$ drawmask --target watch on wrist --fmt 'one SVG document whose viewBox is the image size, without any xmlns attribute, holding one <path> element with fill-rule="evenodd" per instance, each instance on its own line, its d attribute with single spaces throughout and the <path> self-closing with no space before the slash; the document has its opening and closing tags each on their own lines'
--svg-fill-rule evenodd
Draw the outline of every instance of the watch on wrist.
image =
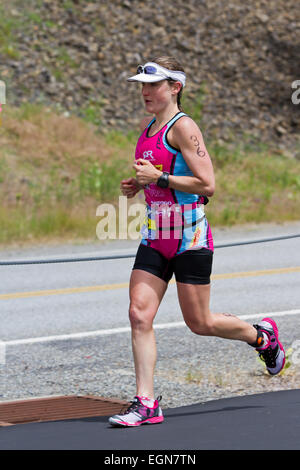
<svg viewBox="0 0 300 470">
<path fill-rule="evenodd" d="M 156 183 L 160 188 L 167 188 L 169 185 L 169 173 L 167 172 L 163 172 L 161 176 L 158 179 Z"/>
</svg>

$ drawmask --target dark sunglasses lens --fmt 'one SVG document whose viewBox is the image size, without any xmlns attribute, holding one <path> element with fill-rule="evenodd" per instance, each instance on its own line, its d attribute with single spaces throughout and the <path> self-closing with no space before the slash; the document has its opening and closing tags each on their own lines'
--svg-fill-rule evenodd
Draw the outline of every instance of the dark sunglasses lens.
<svg viewBox="0 0 300 470">
<path fill-rule="evenodd" d="M 154 74 L 158 71 L 157 70 L 154 66 L 148 66 L 144 67 L 144 73 L 149 74 Z"/>
</svg>

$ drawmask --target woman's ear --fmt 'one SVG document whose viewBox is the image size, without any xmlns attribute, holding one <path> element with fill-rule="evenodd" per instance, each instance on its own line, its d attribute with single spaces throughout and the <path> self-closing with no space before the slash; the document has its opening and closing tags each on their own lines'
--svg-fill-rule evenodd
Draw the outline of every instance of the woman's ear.
<svg viewBox="0 0 300 470">
<path fill-rule="evenodd" d="M 180 91 L 182 87 L 182 85 L 179 81 L 177 82 L 173 82 L 172 85 L 172 94 L 177 95 Z"/>
</svg>

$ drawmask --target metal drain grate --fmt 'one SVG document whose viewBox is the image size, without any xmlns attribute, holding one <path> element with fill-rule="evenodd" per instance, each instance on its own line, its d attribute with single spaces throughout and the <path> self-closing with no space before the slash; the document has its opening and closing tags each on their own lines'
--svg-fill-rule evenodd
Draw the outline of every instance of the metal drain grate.
<svg viewBox="0 0 300 470">
<path fill-rule="evenodd" d="M 37 422 L 53 421 L 78 418 L 105 416 L 118 413 L 123 410 L 128 406 L 128 402 L 116 399 L 111 399 L 94 396 L 61 396 L 57 397 L 52 397 L 24 400 L 20 400 L 9 402 L 0 402 L 0 426 L 7 426 L 24 423 Z"/>
</svg>

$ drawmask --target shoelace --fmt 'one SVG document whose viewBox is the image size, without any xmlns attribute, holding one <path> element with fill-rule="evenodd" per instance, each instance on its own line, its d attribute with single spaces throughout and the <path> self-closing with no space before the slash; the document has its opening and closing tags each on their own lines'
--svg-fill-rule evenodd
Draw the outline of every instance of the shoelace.
<svg viewBox="0 0 300 470">
<path fill-rule="evenodd" d="M 128 409 L 122 414 L 128 414 L 136 409 L 140 406 L 140 402 L 139 404 L 138 402 L 134 400 L 129 402 L 132 404 L 128 407 Z"/>
<path fill-rule="evenodd" d="M 259 355 L 261 359 L 265 362 L 268 367 L 275 367 L 276 365 L 276 350 L 274 350 L 270 347 L 269 346 L 266 350 L 259 352 Z"/>
<path fill-rule="evenodd" d="M 130 402 L 131 404 L 127 409 L 126 411 L 122 413 L 123 415 L 128 414 L 133 411 L 135 411 L 139 406 L 140 408 L 141 403 L 140 403 L 136 400 L 131 400 Z M 158 396 L 156 400 L 159 402 L 162 400 L 162 395 Z"/>
</svg>

